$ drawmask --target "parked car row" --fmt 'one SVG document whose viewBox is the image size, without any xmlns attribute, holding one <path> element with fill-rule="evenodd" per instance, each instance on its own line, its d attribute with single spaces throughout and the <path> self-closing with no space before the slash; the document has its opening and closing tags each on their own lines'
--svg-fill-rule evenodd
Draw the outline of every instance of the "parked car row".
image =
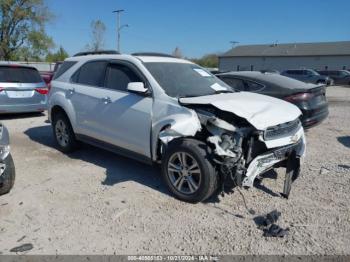
<svg viewBox="0 0 350 262">
<path fill-rule="evenodd" d="M 350 72 L 346 70 L 324 70 L 322 71 L 316 71 L 321 75 L 326 76 L 331 78 L 336 85 L 350 85 Z"/>
<path fill-rule="evenodd" d="M 301 69 L 297 69 L 287 70 L 280 72 L 276 70 L 268 69 L 264 70 L 260 70 L 261 73 L 273 73 L 278 74 L 308 83 L 320 84 L 331 85 L 341 85 L 350 86 L 350 71 L 346 70 L 323 70 Z M 214 74 L 219 74 L 224 72 L 210 71 Z"/>
<path fill-rule="evenodd" d="M 314 70 L 310 69 L 298 69 L 294 70 L 287 70 L 282 72 L 281 75 L 296 79 L 307 83 L 322 84 L 331 85 L 333 84 L 333 80 L 329 77 L 324 75 L 320 75 L 319 73 Z"/>
</svg>

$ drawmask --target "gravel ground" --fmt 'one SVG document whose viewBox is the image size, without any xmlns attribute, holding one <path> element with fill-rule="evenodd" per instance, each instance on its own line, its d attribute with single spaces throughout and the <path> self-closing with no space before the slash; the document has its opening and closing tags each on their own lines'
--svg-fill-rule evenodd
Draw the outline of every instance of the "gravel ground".
<svg viewBox="0 0 350 262">
<path fill-rule="evenodd" d="M 194 205 L 181 202 L 171 197 L 161 181 L 159 170 L 87 145 L 80 151 L 68 156 L 57 151 L 51 133 L 51 129 L 44 115 L 35 115 L 2 117 L 2 121 L 10 129 L 13 155 L 16 166 L 17 176 L 15 186 L 11 193 L 0 198 L 0 252 L 7 255 L 11 248 L 27 243 L 32 243 L 34 248 L 27 254 L 226 254 L 350 254 L 350 101 L 350 88 L 330 87 L 328 93 L 330 104 L 330 116 L 324 123 L 307 132 L 308 149 L 301 177 L 295 182 L 289 201 L 279 197 L 283 184 L 283 171 L 279 170 L 279 176 L 266 178 L 260 187 L 242 191 L 249 207 L 255 211 L 256 215 L 249 214 L 238 191 L 224 197 L 212 198 L 208 202 Z M 263 215 L 275 209 L 282 213 L 279 224 L 290 229 L 289 236 L 282 238 L 265 238 L 252 219 L 257 215 Z"/>
</svg>

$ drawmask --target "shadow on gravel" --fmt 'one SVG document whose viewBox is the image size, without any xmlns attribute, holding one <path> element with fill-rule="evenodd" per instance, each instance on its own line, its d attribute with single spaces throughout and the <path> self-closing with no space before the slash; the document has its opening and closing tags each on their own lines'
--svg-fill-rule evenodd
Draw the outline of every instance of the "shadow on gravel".
<svg viewBox="0 0 350 262">
<path fill-rule="evenodd" d="M 7 120 L 22 119 L 26 118 L 41 117 L 45 115 L 44 113 L 39 112 L 35 112 L 33 113 L 29 113 L 11 114 L 0 114 L 0 120 Z"/>
<path fill-rule="evenodd" d="M 342 137 L 337 137 L 338 142 L 339 142 L 346 147 L 350 148 L 350 136 L 344 136 Z"/>
<path fill-rule="evenodd" d="M 104 181 L 102 181 L 102 185 L 110 186 L 127 181 L 133 181 L 142 184 L 160 192 L 169 195 L 169 193 L 164 185 L 160 175 L 160 172 L 158 168 L 144 164 L 138 162 L 98 148 L 85 144 L 83 144 L 81 149 L 73 153 L 67 154 L 71 159 L 78 159 L 90 163 L 92 163 L 105 169 L 106 177 Z M 57 147 L 52 134 L 51 126 L 46 126 L 36 127 L 28 129 L 24 132 L 30 139 L 45 146 L 57 149 Z M 55 159 L 51 160 L 55 162 Z"/>
</svg>

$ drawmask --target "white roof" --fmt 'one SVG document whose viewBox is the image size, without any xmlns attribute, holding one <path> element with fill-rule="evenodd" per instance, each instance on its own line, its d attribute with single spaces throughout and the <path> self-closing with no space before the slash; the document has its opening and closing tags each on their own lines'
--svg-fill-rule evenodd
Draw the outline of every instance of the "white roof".
<svg viewBox="0 0 350 262">
<path fill-rule="evenodd" d="M 176 58 L 170 57 L 152 56 L 135 56 L 138 58 L 143 62 L 148 63 L 157 62 L 174 63 L 186 63 L 191 64 L 193 63 L 187 60 Z"/>
<path fill-rule="evenodd" d="M 123 54 L 105 54 L 107 55 L 101 54 L 103 55 L 91 55 L 81 56 L 71 57 L 65 60 L 68 61 L 86 61 L 96 59 L 120 59 L 131 60 L 136 58 L 146 63 L 158 62 L 173 63 L 184 63 L 193 64 L 190 61 L 182 59 L 170 57 L 152 56 L 135 56 Z"/>
</svg>

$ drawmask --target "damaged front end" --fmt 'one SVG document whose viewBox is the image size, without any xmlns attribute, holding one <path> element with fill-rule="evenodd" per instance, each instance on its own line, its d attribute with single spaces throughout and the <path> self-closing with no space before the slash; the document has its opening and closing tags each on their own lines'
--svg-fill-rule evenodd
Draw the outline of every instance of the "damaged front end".
<svg viewBox="0 0 350 262">
<path fill-rule="evenodd" d="M 205 142 L 213 149 L 213 154 L 212 158 L 216 165 L 218 173 L 220 177 L 222 193 L 225 186 L 233 186 L 253 187 L 255 179 L 270 170 L 276 167 L 286 167 L 286 172 L 285 182 L 282 196 L 288 198 L 292 182 L 299 176 L 300 170 L 300 158 L 304 155 L 305 149 L 305 139 L 303 129 L 300 123 L 299 119 L 275 126 L 260 130 L 256 128 L 245 119 L 237 116 L 231 113 L 221 111 L 211 106 L 207 106 L 191 105 L 192 118 L 185 122 L 170 127 L 160 133 L 159 137 L 165 145 L 174 138 L 190 136 Z"/>
</svg>

